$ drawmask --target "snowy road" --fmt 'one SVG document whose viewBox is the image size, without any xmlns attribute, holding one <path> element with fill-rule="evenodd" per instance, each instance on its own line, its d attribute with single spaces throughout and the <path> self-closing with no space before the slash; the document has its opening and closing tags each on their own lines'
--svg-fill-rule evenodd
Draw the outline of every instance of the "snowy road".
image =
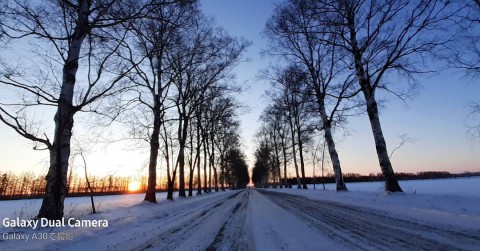
<svg viewBox="0 0 480 251">
<path fill-rule="evenodd" d="M 87 217 L 110 219 L 110 226 L 105 229 L 72 228 L 52 230 L 61 232 L 66 231 L 71 232 L 75 238 L 70 241 L 0 241 L 0 250 L 480 250 L 480 227 L 469 230 L 462 229 L 458 226 L 444 225 L 440 223 L 429 223 L 418 219 L 414 220 L 403 214 L 319 199 L 312 199 L 296 194 L 288 194 L 296 191 L 291 189 L 279 190 L 246 189 L 245 190 L 221 192 L 170 201 L 163 201 L 158 204 L 144 203 Z M 22 233 L 31 234 L 46 231 L 49 229 L 30 231 L 23 228 Z"/>
<path fill-rule="evenodd" d="M 243 190 L 217 199 L 201 210 L 184 217 L 175 217 L 178 223 L 163 230 L 140 245 L 132 248 L 134 250 L 290 250 L 307 249 L 320 250 L 324 249 L 349 250 L 477 250 L 480 245 L 480 232 L 461 230 L 443 226 L 425 224 L 389 216 L 386 212 L 325 201 L 311 200 L 301 196 L 263 190 Z M 126 247 L 125 243 L 113 247 L 122 249 Z"/>
<path fill-rule="evenodd" d="M 249 231 L 245 225 L 245 220 L 247 216 L 247 211 L 250 191 L 244 191 L 240 192 L 236 192 L 230 196 L 221 198 L 200 211 L 178 220 L 178 226 L 174 226 L 165 231 L 153 236 L 153 238 L 145 243 L 133 249 L 136 250 L 234 250 L 253 250 L 250 244 Z"/>
</svg>

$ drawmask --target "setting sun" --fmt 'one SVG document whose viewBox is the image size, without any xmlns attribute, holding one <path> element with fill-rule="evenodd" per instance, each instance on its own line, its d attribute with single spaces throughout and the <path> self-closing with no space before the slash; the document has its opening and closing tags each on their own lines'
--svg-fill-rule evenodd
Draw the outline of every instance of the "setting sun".
<svg viewBox="0 0 480 251">
<path fill-rule="evenodd" d="M 129 183 L 128 188 L 129 191 L 136 191 L 140 190 L 140 186 L 141 186 L 140 182 L 136 181 L 133 181 Z"/>
</svg>

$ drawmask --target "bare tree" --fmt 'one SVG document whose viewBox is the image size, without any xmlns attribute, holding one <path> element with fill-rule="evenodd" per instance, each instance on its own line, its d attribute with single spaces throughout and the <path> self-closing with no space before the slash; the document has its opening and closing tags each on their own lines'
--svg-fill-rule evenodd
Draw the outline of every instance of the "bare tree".
<svg viewBox="0 0 480 251">
<path fill-rule="evenodd" d="M 480 5 L 478 0 L 476 3 L 469 1 L 453 1 L 453 7 L 459 10 L 454 20 L 456 24 L 452 27 L 456 27 L 451 31 L 455 34 L 454 41 L 446 46 L 448 53 L 440 53 L 452 67 L 463 70 L 466 75 L 476 78 L 480 75 L 480 45 L 477 43 L 480 38 Z M 449 25 L 451 20 L 445 20 L 445 25 Z"/>
<path fill-rule="evenodd" d="M 232 170 L 228 170 L 227 155 L 230 150 L 236 147 L 240 147 L 240 141 L 239 128 L 240 124 L 231 117 L 224 117 L 221 122 L 222 126 L 219 128 L 218 137 L 216 143 L 218 150 L 220 154 L 220 166 L 221 170 L 220 179 L 220 186 L 223 192 L 225 190 L 226 182 L 228 182 L 231 186 L 231 180 L 232 178 L 230 174 Z"/>
<path fill-rule="evenodd" d="M 163 155 L 166 163 L 167 169 L 167 200 L 173 200 L 173 195 L 175 184 L 176 176 L 178 168 L 178 164 L 175 164 L 171 157 L 175 155 L 174 134 L 174 129 L 171 128 L 174 126 L 171 122 L 166 123 L 162 123 L 162 128 L 161 137 L 163 141 Z"/>
<path fill-rule="evenodd" d="M 455 37 L 454 41 L 446 46 L 447 53 L 439 53 L 442 59 L 446 60 L 450 66 L 456 69 L 460 69 L 466 76 L 476 81 L 480 75 L 480 1 L 476 0 L 475 3 L 472 1 L 457 1 L 453 4 L 457 4 L 456 8 L 460 9 L 456 23 L 457 24 L 451 27 L 456 27 L 455 32 Z M 467 118 L 468 122 L 468 133 L 475 138 L 480 138 L 480 121 L 478 117 L 480 114 L 480 105 L 478 101 L 469 103 L 470 109 L 470 113 Z"/>
<path fill-rule="evenodd" d="M 303 82 L 306 86 L 305 91 L 307 95 L 311 95 L 316 105 L 316 109 L 323 125 L 316 127 L 325 131 L 324 136 L 328 144 L 330 156 L 333 163 L 337 186 L 337 190 L 347 190 L 342 175 L 340 161 L 333 137 L 333 130 L 338 122 L 345 122 L 345 117 L 359 105 L 348 101 L 357 95 L 358 91 L 353 88 L 354 78 L 352 74 L 347 72 L 348 66 L 343 59 L 346 55 L 335 43 L 324 43 L 323 40 L 330 39 L 331 35 L 325 31 L 326 29 L 316 15 L 316 5 L 314 1 L 302 0 L 291 0 L 278 7 L 266 26 L 265 31 L 271 42 L 270 49 L 266 52 L 284 57 L 287 61 L 295 63 L 289 70 L 294 74 L 298 75 L 297 81 Z"/>
<path fill-rule="evenodd" d="M 6 73 L 1 80 L 2 84 L 13 87 L 30 95 L 31 99 L 23 102 L 24 106 L 48 106 L 56 108 L 55 127 L 52 141 L 46 136 L 33 132 L 23 123 L 24 118 L 17 113 L 1 108 L 1 120 L 22 136 L 39 144 L 43 144 L 50 151 L 50 166 L 47 178 L 46 192 L 38 218 L 58 219 L 63 217 L 63 203 L 66 191 L 66 184 L 74 115 L 79 111 L 96 109 L 95 102 L 103 97 L 116 94 L 121 90 L 118 85 L 130 69 L 121 65 L 118 55 L 127 32 L 120 25 L 142 16 L 157 5 L 132 1 L 92 1 L 82 0 L 77 2 L 63 1 L 43 1 L 39 2 L 23 1 L 10 1 L 6 11 L 4 27 L 9 37 L 16 39 L 33 39 L 41 46 L 38 51 L 43 54 L 46 61 L 52 65 L 52 74 L 49 74 L 43 83 L 29 82 L 27 78 Z M 86 77 L 77 79 L 77 72 L 83 64 Z M 63 69 L 59 75 L 57 68 Z"/>
<path fill-rule="evenodd" d="M 238 40 L 228 35 L 221 29 L 217 27 L 208 20 L 199 16 L 197 20 L 197 24 L 193 26 L 187 35 L 181 39 L 181 44 L 170 59 L 172 63 L 175 74 L 173 81 L 175 88 L 175 95 L 172 99 L 177 109 L 178 121 L 177 137 L 179 145 L 179 152 L 177 157 L 177 161 L 179 168 L 179 196 L 185 197 L 185 148 L 190 124 L 197 106 L 203 103 L 205 99 L 209 99 L 208 91 L 212 89 L 226 89 L 221 81 L 225 81 L 232 78 L 230 71 L 241 59 L 242 53 L 248 45 L 247 42 Z"/>
<path fill-rule="evenodd" d="M 255 152 L 255 162 L 254 167 L 252 173 L 252 181 L 257 188 L 264 188 L 268 187 L 269 172 L 272 168 L 271 158 L 273 149 L 271 147 L 266 141 L 260 140 L 259 144 Z"/>
<path fill-rule="evenodd" d="M 238 146 L 239 143 L 238 138 L 238 134 L 239 122 L 234 120 L 240 107 L 238 103 L 231 95 L 219 93 L 221 95 L 211 100 L 212 102 L 211 109 L 207 109 L 209 114 L 208 118 L 210 140 L 211 142 L 211 163 L 215 164 L 215 153 L 218 149 L 218 157 L 220 164 L 220 180 L 218 176 L 218 171 L 216 167 L 212 166 L 214 173 L 214 185 L 215 191 L 219 191 L 219 182 L 222 190 L 225 190 L 223 179 L 225 175 L 225 168 L 224 163 L 227 151 L 232 147 Z"/>
<path fill-rule="evenodd" d="M 444 21 L 449 19 L 455 11 L 449 8 L 449 1 L 435 0 L 414 1 L 409 0 L 379 1 L 372 0 L 364 1 L 357 0 L 339 1 L 322 0 L 315 2 L 314 8 L 316 17 L 331 36 L 321 42 L 333 44 L 346 51 L 350 56 L 351 64 L 356 76 L 358 85 L 364 97 L 373 134 L 379 162 L 385 181 L 385 190 L 392 192 L 402 192 L 395 175 L 388 154 L 387 147 L 380 121 L 376 94 L 378 89 L 382 89 L 392 93 L 401 98 L 405 98 L 406 93 L 398 92 L 399 85 L 388 85 L 388 77 L 393 76 L 407 76 L 410 80 L 414 80 L 414 75 L 428 70 L 421 56 L 430 54 L 434 49 L 448 42 L 449 37 L 445 37 L 441 29 Z"/>
<path fill-rule="evenodd" d="M 282 147 L 282 141 L 285 134 L 282 130 L 284 129 L 284 121 L 280 112 L 273 109 L 273 105 L 265 109 L 260 119 L 264 122 L 263 128 L 261 129 L 261 133 L 269 136 L 269 141 L 272 143 L 274 151 L 274 163 L 276 174 L 278 177 L 278 183 L 280 184 L 280 188 L 284 187 L 283 186 L 280 167 L 281 163 L 280 158 L 281 158 L 280 153 L 285 150 Z M 285 154 L 284 156 L 284 162 L 285 160 Z M 284 174 L 286 171 L 284 169 Z"/>
<path fill-rule="evenodd" d="M 91 203 L 92 209 L 92 213 L 96 214 L 96 210 L 93 197 L 94 191 L 92 187 L 88 176 L 87 169 L 87 165 L 86 160 L 83 149 L 81 147 L 77 150 L 79 151 L 78 153 L 80 156 L 82 160 L 84 169 L 85 178 L 88 190 L 89 190 L 90 194 Z"/>
<path fill-rule="evenodd" d="M 309 100 L 309 96 L 306 90 L 305 80 L 304 75 L 294 70 L 294 66 L 293 68 L 288 68 L 283 71 L 279 70 L 271 77 L 274 81 L 272 83 L 277 90 L 269 93 L 274 103 L 282 108 L 286 121 L 290 131 L 290 138 L 292 145 L 293 161 L 295 168 L 297 179 L 297 187 L 307 189 L 305 181 L 305 170 L 304 145 L 310 138 L 313 128 L 311 125 L 311 108 Z M 297 152 L 298 154 L 298 161 L 297 158 Z"/>
<path fill-rule="evenodd" d="M 131 27 L 133 35 L 132 42 L 136 47 L 131 49 L 127 59 L 134 68 L 133 73 L 129 75 L 129 79 L 135 84 L 126 95 L 125 100 L 118 105 L 122 111 L 127 111 L 124 116 L 130 126 L 134 126 L 133 133 L 138 134 L 141 130 L 143 135 L 148 135 L 145 139 L 150 145 L 149 168 L 149 177 L 145 200 L 156 203 L 156 198 L 157 162 L 160 145 L 160 134 L 162 126 L 166 118 L 166 111 L 172 105 L 168 102 L 170 87 L 174 78 L 169 53 L 178 47 L 178 42 L 190 26 L 194 24 L 199 8 L 192 2 L 187 1 L 164 6 L 151 13 L 147 18 L 136 20 Z M 145 112 L 146 108 L 151 116 L 142 116 Z M 141 105 L 142 109 L 138 109 Z"/>
<path fill-rule="evenodd" d="M 472 102 L 470 104 L 471 110 L 470 115 L 469 113 L 468 119 L 472 121 L 470 125 L 468 125 L 468 132 L 472 137 L 476 138 L 480 138 L 480 123 L 478 123 L 480 114 L 480 103 Z"/>
<path fill-rule="evenodd" d="M 38 136 L 22 123 L 23 118 L 12 112 L 2 108 L 0 119 L 8 126 L 24 137 L 38 143 L 45 145 L 50 152 L 50 166 L 47 178 L 47 184 L 45 196 L 38 216 L 39 218 L 58 219 L 63 216 L 63 203 L 66 191 L 66 178 L 70 153 L 70 140 L 72 135 L 73 117 L 77 112 L 85 108 L 101 97 L 113 91 L 116 83 L 120 81 L 121 75 L 106 85 L 101 81 L 102 74 L 109 70 L 108 64 L 118 48 L 120 43 L 116 43 L 111 49 L 112 44 L 104 41 L 114 41 L 122 36 L 120 31 L 111 32 L 111 28 L 137 14 L 138 8 L 132 3 L 127 3 L 79 1 L 75 3 L 67 2 L 28 2 L 12 1 L 7 10 L 5 27 L 9 36 L 15 38 L 35 38 L 41 43 L 48 43 L 58 56 L 55 58 L 62 69 L 61 81 L 58 85 L 59 94 L 56 90 L 51 92 L 45 88 L 34 83 L 24 82 L 26 80 L 6 73 L 3 77 L 1 83 L 24 91 L 33 97 L 34 102 L 25 103 L 25 106 L 34 105 L 40 105 L 55 106 L 57 111 L 55 117 L 55 130 L 52 143 L 47 136 Z M 77 72 L 82 59 L 86 57 L 87 63 L 98 60 L 95 72 L 91 72 L 92 68 L 88 68 L 87 88 L 81 88 L 76 104 L 74 101 Z M 96 58 L 92 52 L 101 47 L 109 49 L 102 58 Z M 85 40 L 87 44 L 86 48 L 82 50 Z M 123 17 L 117 15 L 121 13 Z"/>
</svg>

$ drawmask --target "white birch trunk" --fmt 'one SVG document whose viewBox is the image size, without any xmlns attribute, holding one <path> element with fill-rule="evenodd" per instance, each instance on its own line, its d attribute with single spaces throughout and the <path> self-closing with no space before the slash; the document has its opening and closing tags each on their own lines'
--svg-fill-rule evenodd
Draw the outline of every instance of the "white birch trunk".
<svg viewBox="0 0 480 251">
<path fill-rule="evenodd" d="M 402 190 L 398 183 L 393 170 L 388 153 L 379 118 L 377 103 L 375 99 L 375 92 L 376 88 L 371 83 L 364 69 L 362 58 L 362 56 L 358 47 L 353 17 L 350 19 L 350 38 L 355 65 L 355 69 L 359 84 L 366 100 L 367 110 L 375 143 L 378 160 L 385 180 L 385 190 L 391 192 L 402 192 Z"/>
<path fill-rule="evenodd" d="M 78 19 L 76 25 L 68 50 L 68 55 L 63 68 L 62 84 L 61 91 L 56 114 L 54 119 L 55 123 L 55 131 L 53 144 L 50 150 L 50 164 L 48 173 L 46 177 L 46 184 L 45 193 L 39 213 L 36 218 L 59 219 L 63 217 L 64 201 L 66 195 L 68 164 L 70 153 L 70 143 L 72 134 L 73 122 L 73 117 L 76 111 L 73 105 L 74 88 L 76 81 L 76 74 L 78 69 L 79 59 L 82 44 L 89 30 L 88 20 L 88 16 L 90 5 L 90 1 L 79 1 Z"/>
<path fill-rule="evenodd" d="M 378 108 L 377 103 L 373 94 L 368 97 L 365 95 L 367 102 L 367 111 L 372 130 L 375 142 L 376 150 L 379 162 L 383 175 L 385 179 L 385 190 L 391 192 L 403 192 L 394 174 L 393 168 L 388 154 L 387 148 L 382 129 L 378 113 Z"/>
<path fill-rule="evenodd" d="M 334 172 L 335 176 L 336 186 L 336 191 L 346 191 L 348 190 L 346 186 L 343 178 L 343 174 L 342 174 L 340 161 L 333 138 L 331 127 L 331 122 L 326 114 L 325 105 L 318 99 L 319 105 L 319 112 L 323 123 L 324 135 L 325 141 L 327 142 L 329 153 L 331 159 Z"/>
</svg>

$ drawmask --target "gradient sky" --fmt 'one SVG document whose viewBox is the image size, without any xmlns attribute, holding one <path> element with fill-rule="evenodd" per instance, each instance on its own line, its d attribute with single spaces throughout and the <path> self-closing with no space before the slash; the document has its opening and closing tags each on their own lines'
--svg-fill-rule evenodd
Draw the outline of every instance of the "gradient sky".
<svg viewBox="0 0 480 251">
<path fill-rule="evenodd" d="M 394 154 L 392 161 L 395 172 L 441 171 L 459 172 L 468 171 L 480 171 L 480 140 L 474 139 L 467 135 L 467 125 L 472 122 L 468 118 L 468 103 L 472 101 L 480 101 L 480 84 L 463 77 L 461 73 L 445 72 L 440 74 L 418 77 L 422 86 L 414 97 L 406 103 L 386 94 L 379 97 L 387 99 L 380 116 L 389 151 L 393 150 L 401 141 L 399 136 L 405 134 L 412 140 Z M 252 153 L 255 149 L 253 136 L 259 126 L 258 118 L 266 104 L 262 99 L 263 92 L 271 85 L 266 81 L 261 81 L 256 78 L 258 71 L 267 67 L 273 60 L 269 58 L 262 58 L 259 54 L 267 45 L 261 33 L 278 0 L 201 0 L 202 8 L 207 15 L 214 16 L 218 24 L 222 26 L 233 36 L 245 38 L 253 43 L 246 55 L 250 60 L 239 65 L 236 72 L 237 82 L 250 86 L 249 90 L 238 99 L 250 106 L 250 112 L 241 116 L 243 141 L 245 146 L 244 150 L 253 165 Z M 334 134 L 343 171 L 367 174 L 372 172 L 376 173 L 380 171 L 370 127 L 366 115 L 350 119 L 347 132 L 338 131 Z M 30 170 L 40 173 L 46 173 L 47 153 L 33 151 L 30 142 L 18 136 L 4 125 L 0 123 L 0 171 L 10 170 L 18 172 Z M 149 154 L 145 151 L 125 151 L 126 147 L 120 143 L 104 148 L 98 148 L 87 157 L 90 168 L 100 175 L 111 173 L 119 175 L 146 175 L 145 164 Z M 312 169 L 307 168 L 307 174 L 311 175 Z M 292 169 L 289 174 L 295 174 Z"/>
</svg>

